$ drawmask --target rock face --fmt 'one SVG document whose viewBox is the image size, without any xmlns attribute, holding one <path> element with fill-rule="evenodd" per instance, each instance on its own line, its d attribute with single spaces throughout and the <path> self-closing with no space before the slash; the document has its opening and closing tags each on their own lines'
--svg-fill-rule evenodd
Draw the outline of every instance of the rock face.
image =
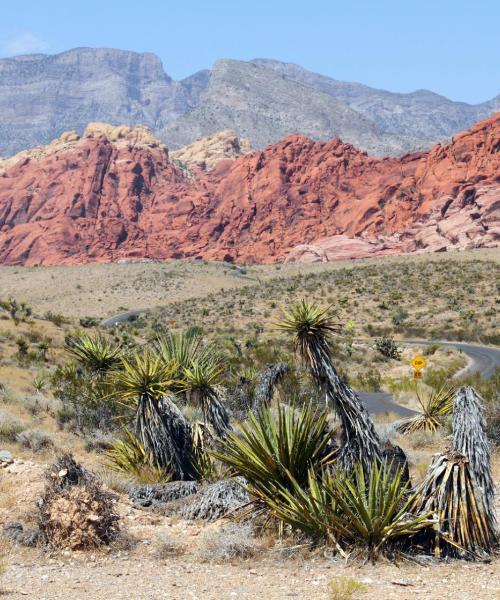
<svg viewBox="0 0 500 600">
<path fill-rule="evenodd" d="M 270 262 L 288 260 L 329 260 L 386 254 L 498 246 L 500 235 L 500 113 L 457 135 L 449 145 L 438 145 L 428 152 L 408 154 L 400 158 L 376 159 L 342 141 L 315 142 L 303 136 L 292 135 L 265 149 L 219 163 L 215 168 L 192 179 L 170 161 L 167 148 L 144 133 L 100 126 L 77 141 L 62 142 L 62 148 L 39 157 L 24 157 L 0 175 L 0 263 L 5 264 L 49 264 L 136 259 L 200 258 L 246 262 Z"/>
<path fill-rule="evenodd" d="M 202 70 L 180 81 L 175 81 L 165 73 L 160 59 L 153 54 L 110 49 L 77 48 L 55 55 L 39 54 L 0 59 L 0 156 L 6 156 L 48 142 L 71 129 L 81 135 L 89 122 L 106 122 L 115 125 L 144 125 L 171 148 L 175 149 L 229 128 L 240 138 L 248 138 L 254 148 L 262 148 L 290 134 L 300 133 L 319 141 L 339 137 L 376 155 L 394 155 L 411 150 L 429 148 L 431 144 L 445 139 L 500 109 L 500 97 L 475 106 L 449 100 L 425 90 L 407 94 L 396 94 L 355 83 L 346 83 L 308 71 L 298 66 L 264 59 L 247 62 L 231 60 L 219 60 L 211 70 Z"/>
<path fill-rule="evenodd" d="M 229 159 L 233 160 L 242 155 L 250 153 L 253 149 L 248 139 L 240 139 L 232 130 L 224 130 L 213 135 L 196 141 L 191 144 L 170 153 L 171 158 L 178 161 L 191 169 L 195 170 L 208 171 L 212 169 L 222 160 Z"/>
</svg>

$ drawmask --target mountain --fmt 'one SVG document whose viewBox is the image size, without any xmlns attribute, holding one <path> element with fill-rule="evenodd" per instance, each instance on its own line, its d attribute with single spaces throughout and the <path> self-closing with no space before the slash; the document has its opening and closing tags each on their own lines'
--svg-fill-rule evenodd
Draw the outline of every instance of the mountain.
<svg viewBox="0 0 500 600">
<path fill-rule="evenodd" d="M 299 132 L 314 139 L 328 139 L 338 136 L 374 153 L 386 153 L 395 149 L 400 152 L 406 147 L 398 140 L 387 138 L 370 120 L 335 98 L 304 84 L 278 75 L 272 70 L 247 62 L 231 60 L 220 60 L 214 64 L 207 86 L 200 95 L 197 107 L 169 124 L 159 132 L 161 139 L 168 140 L 169 147 L 183 146 L 200 137 L 213 134 L 228 127 L 242 137 L 248 138 L 254 147 L 262 148 L 293 132 Z"/>
<path fill-rule="evenodd" d="M 195 106 L 209 76 L 207 72 L 201 72 L 192 76 L 183 82 L 175 82 L 164 72 L 160 59 L 153 54 L 107 49 L 79 48 L 51 56 L 39 54 L 0 59 L 0 154 L 7 155 L 36 145 L 48 143 L 66 130 L 77 130 L 80 134 L 89 122 L 103 121 L 117 125 L 124 123 L 130 125 L 141 124 L 156 130 Z"/>
<path fill-rule="evenodd" d="M 292 133 L 301 133 L 315 140 L 326 140 L 336 136 L 376 155 L 396 155 L 409 151 L 427 148 L 500 109 L 500 96 L 475 106 L 449 100 L 425 90 L 407 94 L 395 94 L 356 83 L 343 82 L 308 71 L 299 66 L 267 59 L 258 59 L 249 62 L 226 60 L 217 61 L 211 70 L 202 70 L 178 82 L 166 74 L 159 58 L 153 54 L 110 49 L 77 48 L 55 55 L 39 54 L 0 59 L 0 156 L 7 156 L 40 144 L 46 144 L 68 130 L 76 130 L 80 135 L 89 122 L 146 126 L 171 148 L 175 149 L 225 129 L 232 129 L 239 138 L 248 138 L 254 147 L 262 148 Z"/>
<path fill-rule="evenodd" d="M 398 158 L 377 159 L 338 139 L 320 143 L 300 135 L 291 135 L 265 149 L 223 161 L 207 173 L 200 170 L 195 178 L 171 162 L 167 148 L 143 128 L 115 127 L 98 124 L 91 127 L 81 139 L 74 131 L 48 147 L 9 163 L 0 175 L 0 263 L 33 265 L 143 259 L 196 258 L 244 262 L 274 262 L 286 260 L 332 260 L 338 258 L 499 246 L 500 234 L 500 113 L 455 136 L 452 143 Z"/>
<path fill-rule="evenodd" d="M 376 89 L 362 84 L 339 81 L 307 70 L 297 65 L 268 59 L 254 59 L 253 63 L 272 70 L 288 79 L 302 83 L 335 98 L 372 121 L 381 131 L 394 136 L 407 136 L 409 140 L 414 139 L 412 149 L 428 147 L 437 141 L 447 138 L 457 132 L 468 128 L 476 122 L 489 116 L 499 108 L 499 99 L 475 106 L 460 102 L 454 102 L 444 97 L 427 90 L 420 90 L 405 94 Z"/>
</svg>

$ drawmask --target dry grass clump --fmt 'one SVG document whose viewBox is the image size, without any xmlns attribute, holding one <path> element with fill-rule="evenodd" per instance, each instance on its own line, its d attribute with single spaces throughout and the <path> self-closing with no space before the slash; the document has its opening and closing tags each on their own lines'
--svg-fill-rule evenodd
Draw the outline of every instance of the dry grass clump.
<svg viewBox="0 0 500 600">
<path fill-rule="evenodd" d="M 46 474 L 47 483 L 44 496 L 40 503 L 39 526 L 46 540 L 51 546 L 59 548 L 80 549 L 91 549 L 107 544 L 115 538 L 119 530 L 118 522 L 119 518 L 115 511 L 115 503 L 112 495 L 105 491 L 97 478 L 75 462 L 71 455 L 65 453 L 48 470 Z"/>
<path fill-rule="evenodd" d="M 217 529 L 209 529 L 203 532 L 200 537 L 199 544 L 196 554 L 201 561 L 210 562 L 226 562 L 238 559 L 248 559 L 256 555 L 259 545 L 254 533 L 252 526 L 248 524 L 229 523 Z"/>
<path fill-rule="evenodd" d="M 15 442 L 17 435 L 25 429 L 25 423 L 19 419 L 15 417 L 4 411 L 0 411 L 0 442 Z"/>
<path fill-rule="evenodd" d="M 349 600 L 357 597 L 366 590 L 366 586 L 362 583 L 354 578 L 341 576 L 331 581 L 329 585 L 330 591 L 330 596 L 331 600 Z"/>
<path fill-rule="evenodd" d="M 158 535 L 157 540 L 157 546 L 155 552 L 155 557 L 160 560 L 164 560 L 184 554 L 186 550 L 185 546 L 179 541 L 170 537 L 168 534 L 163 533 Z"/>
<path fill-rule="evenodd" d="M 16 437 L 16 441 L 24 448 L 31 450 L 34 454 L 53 447 L 53 442 L 50 436 L 44 432 L 37 429 L 28 429 L 20 432 Z"/>
</svg>

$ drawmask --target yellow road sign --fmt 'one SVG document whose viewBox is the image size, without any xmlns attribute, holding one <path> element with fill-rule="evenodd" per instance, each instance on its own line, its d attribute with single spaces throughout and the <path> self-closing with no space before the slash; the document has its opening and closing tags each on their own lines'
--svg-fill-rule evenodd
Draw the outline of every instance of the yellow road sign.
<svg viewBox="0 0 500 600">
<path fill-rule="evenodd" d="M 421 370 L 425 367 L 427 363 L 424 357 L 420 355 L 417 355 L 411 362 L 411 364 L 416 371 L 420 371 Z"/>
</svg>

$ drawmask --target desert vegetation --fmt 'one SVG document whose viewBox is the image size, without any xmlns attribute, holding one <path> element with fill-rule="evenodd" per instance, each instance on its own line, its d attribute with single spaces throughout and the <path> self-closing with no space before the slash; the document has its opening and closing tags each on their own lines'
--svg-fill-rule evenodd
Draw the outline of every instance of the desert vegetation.
<svg viewBox="0 0 500 600">
<path fill-rule="evenodd" d="M 340 302 L 317 302 L 302 277 L 289 303 L 285 293 L 282 304 L 269 299 L 269 317 L 243 334 L 230 328 L 211 329 L 200 306 L 187 327 L 157 311 L 113 327 L 101 327 L 93 320 L 70 317 L 56 318 L 34 307 L 15 320 L 8 301 L 0 314 L 0 460 L 8 473 L 23 461 L 38 473 L 36 496 L 17 513 L 17 489 L 6 487 L 0 507 L 4 536 L 15 549 L 35 545 L 39 552 L 137 551 L 128 518 L 143 519 L 150 514 L 155 560 L 184 560 L 190 556 L 202 563 L 259 560 L 263 557 L 325 554 L 330 560 L 379 564 L 384 561 L 465 559 L 478 561 L 494 559 L 498 546 L 494 485 L 499 425 L 499 372 L 487 380 L 477 375 L 453 377 L 467 364 L 462 354 L 439 345 L 408 348 L 395 330 L 374 331 L 371 339 L 358 335 L 359 322 L 347 318 Z M 357 391 L 390 391 L 399 403 L 413 411 L 408 417 L 368 412 Z M 203 523 L 195 543 L 155 530 L 155 523 Z M 331 595 L 362 593 L 363 585 L 341 577 L 330 582 Z M 417 351 L 425 353 L 428 364 L 421 380 L 414 380 L 409 362 Z M 408 319 L 400 310 L 397 321 Z M 308 294 L 296 299 L 300 289 Z"/>
</svg>

